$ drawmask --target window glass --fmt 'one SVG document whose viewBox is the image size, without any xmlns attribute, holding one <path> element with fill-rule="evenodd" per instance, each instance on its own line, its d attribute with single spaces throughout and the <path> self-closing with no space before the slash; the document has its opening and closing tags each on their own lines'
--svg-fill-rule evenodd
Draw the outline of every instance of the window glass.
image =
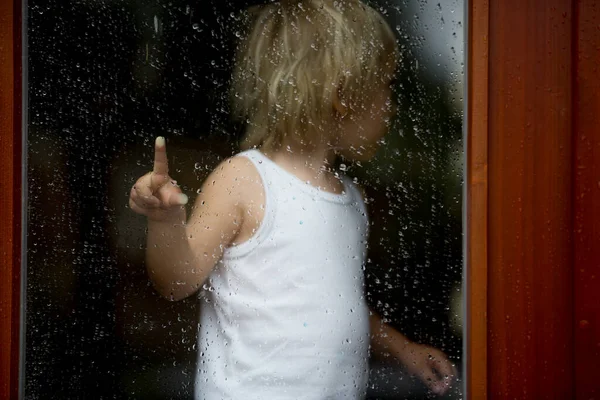
<svg viewBox="0 0 600 400">
<path fill-rule="evenodd" d="M 271 2 L 226 0 L 186 1 L 140 1 L 30 0 L 28 7 L 28 196 L 25 372 L 26 398 L 169 398 L 186 399 L 201 395 L 203 382 L 196 383 L 199 370 L 215 360 L 205 355 L 208 346 L 197 337 L 202 334 L 201 312 L 212 283 L 201 284 L 199 292 L 180 301 L 168 301 L 155 290 L 146 270 L 147 218 L 133 212 L 129 203 L 130 190 L 139 178 L 153 169 L 155 137 L 166 137 L 170 175 L 189 198 L 188 212 L 198 208 L 204 180 L 221 162 L 238 153 L 251 118 L 234 120 L 230 92 L 237 43 L 246 36 L 250 17 L 241 11 Z M 298 259 L 291 250 L 284 260 L 290 265 L 310 252 L 325 265 L 354 265 L 351 257 L 361 258 L 362 289 L 370 309 L 410 340 L 444 352 L 457 372 L 462 369 L 462 279 L 463 88 L 464 54 L 463 1 L 371 1 L 369 5 L 385 19 L 396 39 L 400 57 L 392 84 L 391 101 L 380 106 L 397 111 L 386 124 L 388 131 L 372 160 L 337 158 L 321 183 L 311 185 L 321 195 L 342 190 L 341 199 L 356 183 L 364 194 L 368 211 L 368 232 L 357 236 L 358 245 L 365 241 L 366 253 L 351 245 L 343 252 L 336 251 L 333 243 L 350 244 L 354 228 L 362 223 L 351 211 L 341 214 L 334 201 L 313 209 L 323 213 L 320 226 L 298 214 L 298 233 L 282 230 L 297 242 Z M 390 350 L 369 359 L 368 399 L 420 399 L 432 396 L 422 378 L 413 376 Z M 291 176 L 279 174 L 263 196 L 290 193 Z M 443 398 L 462 399 L 463 377 L 458 373 Z M 267 234 L 270 209 L 267 204 L 255 234 Z M 321 232 L 328 232 L 322 247 L 302 248 L 302 239 L 311 244 Z M 329 294 L 314 292 L 315 298 L 343 297 L 335 280 Z M 286 283 L 286 271 L 261 285 Z M 291 216 L 282 205 L 273 225 Z M 342 115 L 348 107 L 343 97 L 334 111 Z M 326 1 L 331 8 L 343 7 L 344 1 Z M 357 345 L 348 338 L 347 352 L 354 352 Z M 287 4 L 300 10 L 308 0 Z M 276 306 L 269 302 L 262 311 L 263 315 Z M 331 319 L 344 319 L 333 310 Z M 281 256 L 265 253 L 264 259 Z M 345 174 L 348 181 L 335 180 Z"/>
</svg>

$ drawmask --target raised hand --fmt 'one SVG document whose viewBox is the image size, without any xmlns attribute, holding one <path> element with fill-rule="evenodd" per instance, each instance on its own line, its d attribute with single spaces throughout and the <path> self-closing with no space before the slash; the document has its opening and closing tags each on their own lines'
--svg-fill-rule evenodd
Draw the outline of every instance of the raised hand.
<svg viewBox="0 0 600 400">
<path fill-rule="evenodd" d="M 136 213 L 147 216 L 150 220 L 167 222 L 175 220 L 182 215 L 184 205 L 188 203 L 188 198 L 170 177 L 168 173 L 168 163 L 166 151 L 166 143 L 164 137 L 158 137 L 155 142 L 155 153 L 153 171 L 146 174 L 137 180 L 130 192 L 129 203 L 130 208 Z"/>
</svg>

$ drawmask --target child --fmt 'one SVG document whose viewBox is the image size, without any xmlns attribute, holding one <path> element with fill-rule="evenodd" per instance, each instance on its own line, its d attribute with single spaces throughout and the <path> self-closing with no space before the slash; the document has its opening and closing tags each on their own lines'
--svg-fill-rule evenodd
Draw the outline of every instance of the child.
<svg viewBox="0 0 600 400">
<path fill-rule="evenodd" d="M 231 92 L 235 114 L 248 123 L 243 146 L 247 150 L 223 162 L 207 179 L 188 219 L 186 211 L 187 198 L 168 175 L 165 138 L 156 139 L 154 170 L 140 178 L 130 192 L 130 208 L 148 218 L 147 267 L 157 291 L 171 300 L 180 300 L 203 288 L 199 341 L 199 361 L 196 379 L 196 399 L 360 399 L 366 396 L 368 350 L 394 356 L 438 394 L 445 393 L 455 371 L 441 351 L 413 343 L 368 309 L 363 291 L 368 220 L 361 192 L 352 181 L 333 168 L 336 156 L 363 161 L 372 157 L 392 115 L 391 84 L 399 57 L 394 36 L 386 22 L 375 10 L 357 0 L 296 0 L 275 2 L 251 10 L 252 23 L 248 34 L 239 47 Z"/>
</svg>

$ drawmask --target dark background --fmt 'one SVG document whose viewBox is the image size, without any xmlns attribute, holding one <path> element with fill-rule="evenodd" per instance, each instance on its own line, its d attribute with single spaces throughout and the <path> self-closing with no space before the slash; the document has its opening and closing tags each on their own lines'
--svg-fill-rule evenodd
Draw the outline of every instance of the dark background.
<svg viewBox="0 0 600 400">
<path fill-rule="evenodd" d="M 238 13 L 251 3 L 246 1 L 120 1 L 30 0 L 28 8 L 29 61 L 28 226 L 26 330 L 26 398 L 190 399 L 196 359 L 195 337 L 198 317 L 195 297 L 174 304 L 161 299 L 149 285 L 143 262 L 145 222 L 127 209 L 128 190 L 134 181 L 151 167 L 154 136 L 167 136 L 172 173 L 192 198 L 204 177 L 219 160 L 233 154 L 244 127 L 230 124 L 226 94 Z M 384 147 L 373 163 L 348 167 L 367 191 L 373 225 L 367 274 L 369 302 L 411 339 L 441 347 L 459 366 L 462 347 L 460 334 L 451 328 L 451 294 L 460 287 L 462 266 L 461 209 L 461 113 L 454 111 L 448 94 L 455 82 L 442 80 L 428 67 L 418 29 L 436 29 L 437 25 L 414 20 L 411 8 L 425 2 L 407 4 L 396 2 L 380 3 L 391 25 L 397 30 L 403 56 L 396 95 L 401 109 Z M 420 386 L 390 363 L 374 362 L 372 398 L 428 398 Z"/>
</svg>

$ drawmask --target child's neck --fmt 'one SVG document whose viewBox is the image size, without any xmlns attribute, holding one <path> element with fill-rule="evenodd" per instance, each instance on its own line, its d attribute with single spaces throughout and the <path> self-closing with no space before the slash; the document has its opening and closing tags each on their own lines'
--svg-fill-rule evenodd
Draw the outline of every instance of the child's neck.
<svg viewBox="0 0 600 400">
<path fill-rule="evenodd" d="M 303 181 L 309 181 L 312 185 L 321 187 L 332 192 L 340 192 L 342 187 L 339 181 L 332 173 L 336 157 L 334 150 L 329 146 L 325 144 L 309 147 L 298 145 L 284 144 L 277 149 L 261 149 L 266 155 L 282 168 L 295 175 Z"/>
</svg>

